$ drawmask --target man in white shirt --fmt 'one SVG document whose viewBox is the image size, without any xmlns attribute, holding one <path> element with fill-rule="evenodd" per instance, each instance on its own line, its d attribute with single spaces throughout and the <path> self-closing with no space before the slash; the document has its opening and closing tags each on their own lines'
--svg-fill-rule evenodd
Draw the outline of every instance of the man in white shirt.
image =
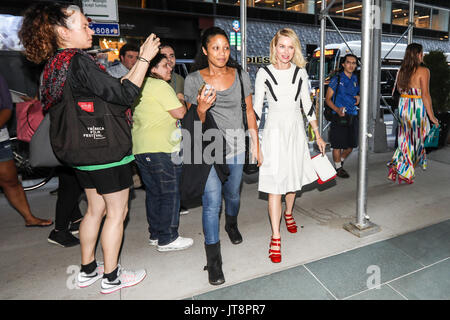
<svg viewBox="0 0 450 320">
<path fill-rule="evenodd" d="M 121 78 L 126 75 L 136 62 L 139 54 L 139 48 L 133 44 L 129 44 L 127 43 L 121 47 L 119 52 L 120 62 L 118 61 L 114 63 L 108 68 L 107 67 L 107 72 L 112 76 L 116 78 Z"/>
</svg>

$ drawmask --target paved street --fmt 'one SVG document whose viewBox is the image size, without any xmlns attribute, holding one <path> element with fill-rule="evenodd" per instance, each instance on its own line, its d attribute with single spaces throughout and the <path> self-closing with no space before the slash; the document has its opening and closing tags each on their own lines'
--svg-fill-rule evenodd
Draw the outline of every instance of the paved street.
<svg viewBox="0 0 450 320">
<path fill-rule="evenodd" d="M 221 222 L 221 237 L 223 264 L 226 283 L 219 287 L 211 286 L 203 269 L 206 262 L 201 223 L 201 207 L 191 208 L 189 214 L 180 217 L 180 235 L 194 238 L 194 245 L 186 251 L 160 253 L 148 243 L 148 234 L 145 213 L 145 192 L 139 189 L 131 205 L 120 262 L 127 269 L 147 268 L 147 277 L 140 285 L 109 295 L 101 295 L 99 282 L 86 289 L 75 289 L 74 280 L 80 261 L 79 247 L 61 248 L 46 242 L 50 229 L 27 229 L 19 215 L 13 210 L 4 197 L 0 194 L 0 299 L 90 299 L 94 300 L 115 299 L 318 299 L 450 299 L 450 209 L 450 147 L 430 153 L 429 167 L 425 172 L 418 168 L 416 182 L 412 185 L 394 184 L 387 180 L 386 164 L 392 153 L 369 154 L 369 164 L 367 197 L 367 211 L 371 221 L 381 227 L 381 231 L 365 238 L 359 238 L 343 229 L 345 223 L 356 220 L 357 151 L 344 163 L 351 179 L 340 179 L 326 186 L 311 185 L 304 188 L 296 200 L 294 215 L 300 228 L 297 234 L 289 234 L 282 222 L 282 262 L 274 265 L 268 258 L 270 231 L 266 195 L 257 193 L 257 184 L 243 184 L 239 223 L 244 242 L 238 245 L 231 244 L 224 230 L 223 216 Z M 43 188 L 26 193 L 34 214 L 40 217 L 54 218 L 56 197 L 48 193 L 57 186 L 55 180 Z M 102 260 L 100 244 L 96 259 Z M 379 290 L 370 290 L 372 284 L 381 286 Z"/>
</svg>

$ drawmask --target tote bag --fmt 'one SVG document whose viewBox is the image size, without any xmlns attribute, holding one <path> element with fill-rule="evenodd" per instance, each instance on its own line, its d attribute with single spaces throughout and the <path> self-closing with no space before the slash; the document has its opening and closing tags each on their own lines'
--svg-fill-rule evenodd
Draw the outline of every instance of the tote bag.
<svg viewBox="0 0 450 320">
<path fill-rule="evenodd" d="M 31 139 L 29 147 L 30 155 L 30 165 L 33 167 L 54 167 L 62 165 L 55 155 L 52 147 L 50 141 L 50 119 L 49 114 L 46 114 Z"/>
<path fill-rule="evenodd" d="M 328 159 L 329 158 L 325 155 L 319 154 L 311 158 L 313 167 L 318 177 L 318 182 L 319 184 L 323 184 L 336 178 L 336 171 L 335 169 Z"/>
<path fill-rule="evenodd" d="M 425 139 L 424 143 L 424 147 L 428 148 L 431 147 L 437 148 L 438 147 L 439 139 L 439 132 L 440 126 L 436 126 L 434 124 Z"/>
<path fill-rule="evenodd" d="M 29 142 L 40 124 L 44 117 L 41 104 L 38 100 L 16 103 L 17 132 L 17 139 L 22 141 Z"/>
</svg>

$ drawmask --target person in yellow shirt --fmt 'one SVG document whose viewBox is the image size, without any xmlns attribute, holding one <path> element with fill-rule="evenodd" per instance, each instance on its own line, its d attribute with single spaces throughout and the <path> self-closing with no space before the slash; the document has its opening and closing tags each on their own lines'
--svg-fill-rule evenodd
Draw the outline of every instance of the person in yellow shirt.
<svg viewBox="0 0 450 320">
<path fill-rule="evenodd" d="M 179 236 L 178 232 L 179 220 L 180 199 L 179 184 L 181 175 L 182 165 L 179 160 L 180 145 L 181 139 L 180 121 L 186 113 L 186 108 L 178 99 L 175 92 L 167 81 L 171 79 L 172 69 L 166 56 L 159 53 L 149 63 L 150 76 L 145 79 L 140 99 L 134 110 L 132 135 L 133 143 L 133 151 L 146 191 L 146 210 L 150 236 L 149 244 L 157 246 L 157 250 L 161 252 L 188 249 L 193 243 L 192 239 Z"/>
</svg>

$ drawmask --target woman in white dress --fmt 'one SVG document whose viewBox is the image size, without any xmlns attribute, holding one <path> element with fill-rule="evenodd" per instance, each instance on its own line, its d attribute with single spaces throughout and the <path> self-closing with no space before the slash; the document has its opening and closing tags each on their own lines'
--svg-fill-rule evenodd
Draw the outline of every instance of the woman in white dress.
<svg viewBox="0 0 450 320">
<path fill-rule="evenodd" d="M 261 150 L 264 161 L 259 170 L 259 191 L 268 193 L 268 207 L 272 230 L 272 237 L 269 252 L 269 257 L 273 263 L 281 262 L 281 247 L 280 226 L 282 207 L 282 195 L 285 195 L 286 207 L 284 215 L 288 231 L 292 233 L 297 232 L 297 228 L 292 212 L 296 194 L 302 187 L 317 180 L 317 176 L 312 166 L 303 119 L 301 111 L 301 106 L 315 134 L 317 144 L 321 152 L 324 153 L 326 144 L 320 136 L 318 125 L 310 96 L 307 71 L 305 69 L 306 62 L 302 55 L 300 42 L 295 32 L 288 28 L 283 28 L 277 32 L 270 44 L 270 65 L 261 69 L 257 72 L 255 84 L 255 98 L 254 109 L 259 116 L 261 116 L 265 95 L 269 105 L 267 117 L 263 133 Z"/>
</svg>

